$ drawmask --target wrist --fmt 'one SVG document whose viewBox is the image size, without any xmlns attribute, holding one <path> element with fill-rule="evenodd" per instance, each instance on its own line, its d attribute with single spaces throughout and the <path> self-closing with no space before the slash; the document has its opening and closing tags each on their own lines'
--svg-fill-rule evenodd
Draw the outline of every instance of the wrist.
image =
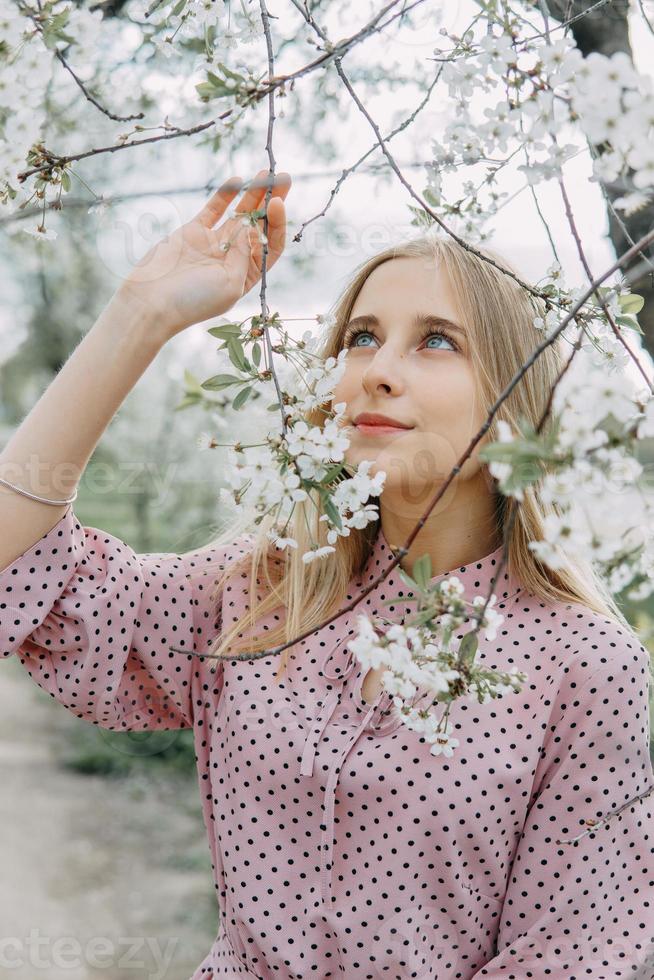
<svg viewBox="0 0 654 980">
<path fill-rule="evenodd" d="M 157 311 L 121 286 L 112 296 L 98 318 L 98 324 L 108 325 L 112 331 L 137 339 L 144 346 L 159 350 L 170 338 L 172 332 L 162 316 Z"/>
</svg>

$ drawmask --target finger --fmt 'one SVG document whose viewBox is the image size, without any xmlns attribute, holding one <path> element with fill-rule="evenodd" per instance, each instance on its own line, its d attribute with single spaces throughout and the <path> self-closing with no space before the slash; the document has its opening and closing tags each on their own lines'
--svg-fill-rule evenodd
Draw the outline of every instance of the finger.
<svg viewBox="0 0 654 980">
<path fill-rule="evenodd" d="M 230 248 L 224 253 L 224 262 L 225 268 L 233 277 L 242 292 L 244 287 L 249 265 L 251 253 L 250 235 L 251 227 L 241 224 L 231 239 Z"/>
<path fill-rule="evenodd" d="M 287 195 L 292 185 L 292 178 L 289 172 L 280 172 L 275 175 L 275 183 L 272 190 L 272 197 L 280 197 L 284 200 Z"/>
<path fill-rule="evenodd" d="M 285 208 L 282 197 L 274 197 L 269 203 L 267 211 L 268 223 L 268 265 L 272 266 L 279 257 L 284 249 L 286 241 L 286 215 Z"/>
<path fill-rule="evenodd" d="M 242 186 L 243 182 L 242 177 L 231 177 L 221 185 L 197 214 L 193 220 L 200 222 L 205 228 L 212 228 L 215 223 L 221 218 L 232 201 Z"/>
<path fill-rule="evenodd" d="M 276 251 L 278 255 L 283 249 L 285 242 L 285 228 L 286 220 L 283 202 L 287 195 L 291 185 L 291 175 L 284 172 L 277 175 L 279 182 L 273 189 L 266 213 L 268 218 L 268 227 L 267 232 L 269 243 L 269 250 Z M 260 231 L 264 230 L 264 217 L 258 219 L 258 224 Z M 256 234 L 252 239 L 253 245 L 257 240 Z M 281 204 L 281 209 L 276 206 L 275 201 Z M 254 252 L 256 257 L 256 249 L 261 247 L 255 245 Z M 280 239 L 280 227 L 282 234 Z"/>
<path fill-rule="evenodd" d="M 269 186 L 271 186 L 271 197 L 286 197 L 291 185 L 291 175 L 285 171 L 275 175 L 272 185 L 268 170 L 260 170 L 255 177 L 235 209 L 235 214 L 240 214 L 257 210 L 264 199 Z"/>
</svg>

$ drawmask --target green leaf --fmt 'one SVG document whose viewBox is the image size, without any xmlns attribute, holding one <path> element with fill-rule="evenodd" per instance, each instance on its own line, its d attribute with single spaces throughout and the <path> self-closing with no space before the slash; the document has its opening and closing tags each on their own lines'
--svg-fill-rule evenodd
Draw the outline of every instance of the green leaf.
<svg viewBox="0 0 654 980">
<path fill-rule="evenodd" d="M 209 82 L 202 82 L 195 85 L 195 88 L 201 100 L 206 102 L 215 97 L 216 97 L 216 92 L 214 86 Z"/>
<path fill-rule="evenodd" d="M 62 187 L 64 191 L 69 192 L 71 188 L 71 183 L 70 174 L 64 170 L 61 174 L 61 181 Z"/>
<path fill-rule="evenodd" d="M 400 566 L 396 566 L 396 570 L 399 571 L 399 574 L 402 579 L 412 592 L 417 586 L 416 581 Z"/>
<path fill-rule="evenodd" d="M 244 76 L 235 72 L 231 70 L 225 65 L 222 62 L 217 65 L 226 77 L 231 79 L 241 84 L 246 81 L 245 80 Z"/>
<path fill-rule="evenodd" d="M 615 316 L 615 320 L 616 324 L 632 329 L 643 335 L 644 333 L 635 317 L 631 314 L 623 314 Z"/>
<path fill-rule="evenodd" d="M 230 337 L 227 341 L 227 348 L 230 359 L 234 366 L 243 372 L 247 372 L 251 370 L 251 366 L 244 353 L 242 343 L 234 337 Z"/>
<path fill-rule="evenodd" d="M 619 303 L 624 314 L 633 314 L 637 315 L 642 309 L 644 305 L 644 297 L 638 294 L 628 294 L 619 296 Z"/>
<path fill-rule="evenodd" d="M 48 27 L 53 30 L 58 30 L 62 28 L 67 24 L 70 13 L 70 8 L 64 8 L 64 9 L 53 15 L 47 23 Z"/>
<path fill-rule="evenodd" d="M 408 204 L 407 206 L 414 216 L 409 224 L 420 227 L 429 227 L 435 223 L 434 219 L 422 208 L 418 208 Z"/>
<path fill-rule="evenodd" d="M 243 383 L 244 379 L 228 374 L 218 374 L 201 383 L 201 388 L 207 390 L 219 390 L 236 383 Z"/>
<path fill-rule="evenodd" d="M 187 387 L 189 389 L 192 391 L 200 391 L 200 385 L 199 381 L 192 373 L 187 367 L 184 371 L 184 380 Z"/>
<path fill-rule="evenodd" d="M 241 332 L 241 328 L 240 324 L 234 323 L 228 323 L 209 328 L 207 332 L 211 335 L 220 339 L 227 339 L 233 336 L 240 336 Z"/>
<path fill-rule="evenodd" d="M 478 638 L 477 634 L 473 632 L 468 632 L 462 639 L 459 649 L 459 653 L 464 663 L 471 666 L 474 661 L 478 645 Z"/>
<path fill-rule="evenodd" d="M 199 399 L 198 396 L 190 395 L 182 400 L 178 405 L 173 408 L 173 411 L 180 411 L 187 408 L 198 404 Z"/>
<path fill-rule="evenodd" d="M 261 359 L 261 347 L 259 343 L 255 342 L 252 348 L 252 355 L 255 366 L 259 367 Z"/>
<path fill-rule="evenodd" d="M 322 496 L 323 509 L 330 519 L 332 524 L 335 525 L 338 529 L 342 529 L 342 524 L 339 512 L 329 494 L 326 494 Z"/>
<path fill-rule="evenodd" d="M 212 71 L 207 70 L 207 76 L 206 81 L 196 85 L 196 89 L 201 98 L 205 100 L 233 95 L 237 93 L 240 87 L 246 84 L 245 77 L 232 71 L 221 64 L 217 65 L 224 77 L 220 77 L 219 75 Z"/>
<path fill-rule="evenodd" d="M 198 94 L 203 101 L 234 95 L 238 90 L 232 83 L 228 84 L 212 72 L 207 72 L 207 80 L 203 82 L 196 84 L 195 88 Z"/>
<path fill-rule="evenodd" d="M 179 2 L 173 7 L 172 14 L 174 16 L 181 14 L 184 9 L 186 5 L 186 0 L 179 0 Z"/>
<path fill-rule="evenodd" d="M 431 558 L 429 554 L 424 554 L 414 562 L 413 569 L 413 577 L 417 585 L 422 589 L 426 588 L 431 577 Z"/>
<path fill-rule="evenodd" d="M 63 40 L 70 44 L 75 43 L 75 38 L 69 35 L 62 30 L 53 30 L 49 28 L 45 28 L 42 34 L 42 40 L 48 49 L 53 50 L 56 46 L 58 41 Z"/>
<path fill-rule="evenodd" d="M 207 71 L 207 77 L 210 82 L 214 88 L 222 90 L 226 90 L 227 87 L 224 79 L 219 78 L 216 74 L 210 71 Z"/>
<path fill-rule="evenodd" d="M 242 405 L 246 402 L 249 396 L 253 389 L 251 385 L 243 388 L 235 397 L 232 402 L 232 408 L 236 410 L 240 409 Z"/>
<path fill-rule="evenodd" d="M 411 618 L 412 625 L 418 627 L 426 625 L 434 618 L 434 610 L 428 608 L 421 611 L 416 612 Z"/>
<path fill-rule="evenodd" d="M 327 472 L 323 480 L 324 483 L 331 483 L 336 476 L 340 474 L 343 469 L 343 463 L 341 462 L 335 464 L 327 470 Z"/>
</svg>

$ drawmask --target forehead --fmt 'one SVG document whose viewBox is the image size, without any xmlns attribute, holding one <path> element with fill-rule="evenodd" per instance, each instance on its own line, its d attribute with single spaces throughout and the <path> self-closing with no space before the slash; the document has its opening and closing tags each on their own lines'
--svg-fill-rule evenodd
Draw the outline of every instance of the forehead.
<svg viewBox="0 0 654 980">
<path fill-rule="evenodd" d="M 430 312 L 455 320 L 460 319 L 457 302 L 447 272 L 434 256 L 408 257 L 402 256 L 383 262 L 370 273 L 358 294 L 351 312 L 351 317 L 364 313 L 373 314 L 383 321 L 386 317 L 411 316 L 417 312 Z"/>
</svg>

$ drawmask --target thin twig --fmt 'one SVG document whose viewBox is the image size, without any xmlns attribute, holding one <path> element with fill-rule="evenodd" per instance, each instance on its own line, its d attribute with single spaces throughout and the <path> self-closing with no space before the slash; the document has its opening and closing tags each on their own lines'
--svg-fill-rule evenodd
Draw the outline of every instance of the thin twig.
<svg viewBox="0 0 654 980">
<path fill-rule="evenodd" d="M 395 17 L 378 27 L 379 20 L 400 0 L 391 0 L 371 21 L 355 34 L 340 43 L 332 50 L 292 73 L 275 77 L 264 86 L 256 87 L 248 96 L 247 105 L 260 101 L 277 89 L 327 64 L 338 57 L 344 57 L 352 48 L 391 23 Z M 103 153 L 113 152 L 135 146 L 193 134 L 209 128 L 217 121 L 228 117 L 235 111 L 233 106 L 213 120 L 196 127 L 142 140 L 135 140 L 107 147 L 103 147 L 78 154 L 63 155 L 47 154 L 49 162 L 40 166 L 31 168 L 16 175 L 20 183 L 34 174 L 50 171 L 54 168 L 63 166 L 67 163 Z M 426 0 L 415 0 L 413 8 Z"/>
<path fill-rule="evenodd" d="M 69 163 L 104 153 L 111 153 L 135 146 L 143 145 L 169 139 L 174 139 L 184 136 L 189 136 L 206 130 L 215 125 L 219 121 L 231 114 L 231 108 L 216 118 L 185 130 L 179 129 L 172 133 L 167 133 L 139 140 L 127 141 L 123 143 L 93 149 L 76 154 L 60 156 L 49 153 L 45 154 L 48 158 L 49 162 L 40 166 L 32 168 L 17 174 L 18 181 L 22 183 L 30 176 L 62 167 Z"/>
<path fill-rule="evenodd" d="M 489 585 L 484 604 L 472 613 L 476 620 L 476 624 L 471 632 L 474 634 L 479 632 L 495 589 L 496 582 L 498 582 L 505 566 L 508 562 L 508 551 L 511 532 L 520 510 L 520 501 L 516 500 L 513 510 L 503 529 L 503 539 L 502 552 L 498 562 L 496 571 Z M 576 355 L 581 348 L 583 335 L 583 331 L 581 329 L 569 356 L 551 387 L 545 408 L 535 429 L 536 434 L 541 433 L 550 415 L 553 405 L 554 395 L 562 380 L 569 370 Z M 457 663 L 461 662 L 461 654 Z"/>
<path fill-rule="evenodd" d="M 569 19 L 567 19 L 561 23 L 556 25 L 549 30 L 550 35 L 555 31 L 569 28 L 572 24 L 596 11 L 607 4 L 613 2 L 613 0 L 598 0 L 595 4 Z M 526 43 L 540 38 L 546 36 L 546 31 L 532 35 L 524 40 Z"/>
<path fill-rule="evenodd" d="M 636 803 L 644 799 L 654 791 L 654 784 L 648 788 L 648 789 L 629 800 L 616 810 L 605 815 L 597 819 L 586 819 L 587 828 L 574 838 L 563 840 L 558 839 L 554 842 L 558 845 L 563 844 L 571 844 L 576 843 L 584 837 L 599 830 L 601 826 L 608 824 L 609 821 L 620 814 L 626 809 L 631 807 Z"/>
<path fill-rule="evenodd" d="M 650 32 L 650 33 L 654 34 L 654 27 L 648 18 L 644 8 L 642 0 L 638 0 L 640 11 L 645 22 Z"/>
<path fill-rule="evenodd" d="M 268 119 L 266 145 L 266 150 L 269 162 L 269 180 L 263 204 L 263 232 L 265 240 L 262 246 L 262 259 L 260 295 L 262 324 L 264 333 L 264 341 L 268 362 L 267 366 L 271 374 L 276 390 L 282 422 L 282 431 L 285 438 L 287 433 L 287 425 L 285 408 L 282 393 L 274 366 L 274 357 L 270 340 L 268 320 L 268 308 L 266 300 L 268 243 L 268 225 L 267 208 L 271 197 L 276 165 L 272 143 L 275 114 L 275 91 L 271 89 L 268 98 Z M 264 0 L 259 0 L 261 17 L 267 47 L 268 69 L 269 79 L 274 77 L 274 56 L 270 26 L 269 15 Z"/>
<path fill-rule="evenodd" d="M 164 197 L 188 194 L 209 194 L 219 186 L 211 180 L 201 185 L 189 187 L 142 190 L 102 197 L 102 202 L 109 205 L 125 201 L 154 196 Z M 77 198 L 68 193 L 61 201 L 48 201 L 45 210 L 63 211 L 87 208 L 101 198 L 91 190 L 94 195 L 93 200 Z M 39 215 L 42 207 L 27 208 L 24 203 L 22 209 L 5 215 L 0 215 L 0 227 Z M 293 181 L 296 182 L 337 176 L 342 170 L 331 168 L 304 173 L 293 173 Z M 423 161 L 402 163 L 403 169 L 422 169 L 425 165 Z M 382 165 L 371 163 L 368 172 L 372 173 Z"/>
<path fill-rule="evenodd" d="M 117 115 L 111 112 L 107 109 L 95 98 L 90 94 L 85 85 L 69 64 L 61 52 L 57 50 L 55 52 L 56 57 L 73 78 L 87 99 L 91 103 L 110 119 L 114 121 L 123 122 L 142 119 L 145 117 L 145 113 L 141 112 L 134 114 L 123 116 Z"/>
<path fill-rule="evenodd" d="M 626 240 L 630 245 L 635 243 L 623 219 L 616 208 L 608 193 L 606 185 L 604 180 L 598 179 L 598 185 L 604 199 L 605 204 L 607 208 L 611 213 L 619 226 Z M 591 141 L 587 136 L 586 141 L 591 157 L 595 160 L 602 156 Z M 654 263 L 647 254 L 643 253 L 642 258 L 649 267 L 650 271 L 654 271 Z M 625 191 L 629 191 L 629 187 L 624 187 Z"/>
<path fill-rule="evenodd" d="M 575 221 L 569 197 L 566 190 L 563 178 L 559 175 L 558 182 L 563 199 L 567 218 L 578 251 L 579 257 L 588 278 L 592 283 L 593 275 L 585 254 Z M 605 301 L 600 294 L 596 294 L 598 301 L 602 308 L 617 340 L 622 344 L 644 379 L 651 392 L 654 393 L 654 387 L 639 359 L 629 346 L 618 327 Z"/>
<path fill-rule="evenodd" d="M 341 187 L 347 178 L 358 169 L 361 164 L 379 147 L 376 142 L 352 165 L 342 170 L 336 183 L 331 190 L 329 199 L 321 211 L 303 223 L 293 238 L 293 242 L 300 242 L 305 228 L 319 218 L 324 217 L 334 201 Z M 441 74 L 441 68 L 428 88 L 424 98 L 411 115 L 385 137 L 386 141 L 390 140 L 414 121 L 416 117 L 428 102 Z M 296 0 L 292 0 L 295 4 Z"/>
<path fill-rule="evenodd" d="M 85 85 L 68 63 L 65 57 L 56 47 L 54 51 L 56 57 L 62 65 L 70 74 L 87 99 L 106 116 L 114 121 L 122 122 L 136 120 L 144 118 L 144 112 L 126 116 L 121 116 L 113 114 L 91 95 Z M 36 29 L 43 37 L 44 33 L 43 26 L 40 19 L 29 7 L 19 4 L 19 8 L 23 14 L 32 21 Z M 37 0 L 39 11 L 41 13 L 43 9 L 41 0 Z"/>
</svg>

